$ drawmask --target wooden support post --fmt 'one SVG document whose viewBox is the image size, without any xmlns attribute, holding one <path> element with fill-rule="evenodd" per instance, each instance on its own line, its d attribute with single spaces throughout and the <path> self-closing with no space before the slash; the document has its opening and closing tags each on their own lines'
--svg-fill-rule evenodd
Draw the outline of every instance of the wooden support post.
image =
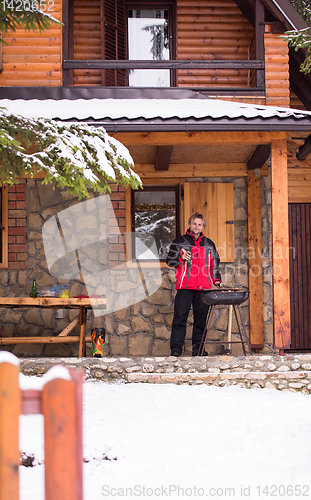
<svg viewBox="0 0 311 500">
<path fill-rule="evenodd" d="M 255 28 L 256 50 L 256 60 L 264 60 L 264 33 L 265 29 L 264 25 L 265 17 L 265 8 L 261 0 L 255 0 Z M 257 71 L 257 87 L 263 87 L 264 83 L 264 76 L 263 71 Z"/>
<path fill-rule="evenodd" d="M 250 323 L 250 344 L 259 348 L 264 346 L 263 319 L 263 290 L 262 267 L 262 238 L 261 215 L 261 177 L 255 177 L 254 170 L 248 171 L 248 246 L 249 280 L 249 301 Z"/>
<path fill-rule="evenodd" d="M 63 60 L 66 60 L 67 56 L 69 58 L 70 51 L 69 48 L 70 43 L 69 42 L 69 1 L 65 2 L 64 3 L 62 17 L 63 26 L 62 29 L 62 52 Z M 62 74 L 63 78 L 62 79 L 62 83 L 64 87 L 68 87 L 69 85 L 69 70 L 62 69 Z"/>
<path fill-rule="evenodd" d="M 0 361 L 0 496 L 1 500 L 19 500 L 19 467 L 20 463 L 19 440 L 19 417 L 21 410 L 21 392 L 19 386 L 19 367 L 15 364 L 8 362 L 2 362 Z"/>
<path fill-rule="evenodd" d="M 82 468 L 78 461 L 82 461 L 79 451 L 80 446 L 77 439 L 77 420 L 78 418 L 76 384 L 72 381 L 56 378 L 47 383 L 43 388 L 42 399 L 42 410 L 44 417 L 45 439 L 45 478 L 46 500 L 82 500 L 82 476 L 79 477 L 78 472 Z"/>
<path fill-rule="evenodd" d="M 84 307 L 80 307 L 80 334 L 79 353 L 79 357 L 85 356 L 86 354 L 86 343 L 85 339 L 86 327 L 87 313 L 87 309 Z"/>
<path fill-rule="evenodd" d="M 291 340 L 290 323 L 290 297 L 289 274 L 289 242 L 288 219 L 288 192 L 287 169 L 287 142 L 285 138 L 282 140 L 273 140 L 271 144 L 271 174 L 272 196 L 272 258 L 273 268 L 272 272 L 273 294 L 273 313 L 274 335 L 274 347 L 281 350 L 289 348 Z"/>
</svg>

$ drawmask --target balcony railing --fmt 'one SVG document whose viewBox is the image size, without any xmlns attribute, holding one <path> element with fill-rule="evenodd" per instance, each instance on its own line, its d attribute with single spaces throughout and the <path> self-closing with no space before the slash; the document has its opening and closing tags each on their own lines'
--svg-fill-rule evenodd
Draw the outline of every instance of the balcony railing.
<svg viewBox="0 0 311 500">
<path fill-rule="evenodd" d="M 72 69 L 112 69 L 116 70 L 125 69 L 169 69 L 169 70 L 184 69 L 243 69 L 264 70 L 264 61 L 256 60 L 237 60 L 233 61 L 213 60 L 204 61 L 200 60 L 163 60 L 159 61 L 141 60 L 63 60 L 63 69 L 67 70 Z"/>
<path fill-rule="evenodd" d="M 261 72 L 262 75 L 266 66 L 263 60 L 236 60 L 232 61 L 218 60 L 138 60 L 63 60 L 64 80 L 64 85 L 69 85 L 69 70 L 134 70 L 138 69 L 159 70 L 167 69 L 172 71 L 177 70 L 197 70 L 195 69 L 218 70 L 228 69 L 235 70 L 248 70 L 252 72 Z M 256 87 L 244 86 L 246 87 L 237 87 L 227 86 L 226 90 L 247 90 L 261 93 L 264 91 L 264 86 Z M 210 86 L 206 89 L 215 91 L 221 89 L 214 86 Z M 264 78 L 260 79 L 264 82 Z M 198 87 L 202 90 L 202 86 Z"/>
</svg>

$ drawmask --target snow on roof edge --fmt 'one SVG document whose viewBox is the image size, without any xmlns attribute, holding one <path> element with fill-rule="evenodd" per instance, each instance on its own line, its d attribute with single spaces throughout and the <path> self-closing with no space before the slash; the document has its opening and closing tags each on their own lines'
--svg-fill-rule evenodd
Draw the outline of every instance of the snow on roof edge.
<svg viewBox="0 0 311 500">
<path fill-rule="evenodd" d="M 56 100 L 48 99 L 43 101 L 34 99 L 26 100 L 16 100 L 4 99 L 0 100 L 0 106 L 6 107 L 9 112 L 31 118 L 43 118 L 65 120 L 84 120 L 88 119 L 99 120 L 107 119 L 116 120 L 124 119 L 131 120 L 143 119 L 150 120 L 157 118 L 163 120 L 175 118 L 181 120 L 191 119 L 196 120 L 208 119 L 215 120 L 225 118 L 232 120 L 239 118 L 252 119 L 259 118 L 264 119 L 276 117 L 280 119 L 291 118 L 299 119 L 306 118 L 311 118 L 311 112 L 297 109 L 234 102 L 212 98 L 205 100 L 183 99 L 98 99 Z"/>
</svg>

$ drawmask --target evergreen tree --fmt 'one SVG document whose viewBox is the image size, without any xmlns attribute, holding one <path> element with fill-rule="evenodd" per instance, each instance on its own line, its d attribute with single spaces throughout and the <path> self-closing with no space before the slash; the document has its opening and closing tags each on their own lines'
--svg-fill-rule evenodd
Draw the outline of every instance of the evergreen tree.
<svg viewBox="0 0 311 500">
<path fill-rule="evenodd" d="M 140 177 L 132 170 L 133 161 L 128 151 L 121 143 L 110 137 L 102 127 L 97 128 L 82 124 L 61 124 L 52 120 L 40 119 L 34 120 L 12 115 L 2 107 L 0 113 L 0 186 L 4 183 L 13 184 L 24 174 L 35 175 L 38 171 L 45 172 L 45 183 L 51 182 L 53 186 L 65 187 L 81 199 L 88 196 L 88 187 L 100 193 L 110 192 L 109 183 L 113 182 L 137 189 L 141 184 Z"/>
<path fill-rule="evenodd" d="M 289 45 L 293 47 L 297 51 L 300 49 L 304 49 L 306 53 L 305 54 L 305 59 L 301 65 L 300 71 L 306 74 L 311 72 L 311 9 L 310 0 L 291 0 L 292 4 L 301 16 L 305 21 L 308 27 L 304 29 L 286 32 L 284 37 L 281 37 L 288 41 Z"/>
<path fill-rule="evenodd" d="M 310 5 L 310 1 L 308 0 L 289 0 L 291 1 L 291 3 L 303 19 L 305 20 L 306 24 L 310 25 L 310 12 L 311 14 Z"/>
<path fill-rule="evenodd" d="M 42 31 L 47 30 L 54 23 L 61 23 L 46 12 L 48 8 L 46 0 L 0 0 L 0 31 L 6 33 L 9 31 L 15 31 L 19 27 L 24 27 L 25 30 Z"/>
</svg>

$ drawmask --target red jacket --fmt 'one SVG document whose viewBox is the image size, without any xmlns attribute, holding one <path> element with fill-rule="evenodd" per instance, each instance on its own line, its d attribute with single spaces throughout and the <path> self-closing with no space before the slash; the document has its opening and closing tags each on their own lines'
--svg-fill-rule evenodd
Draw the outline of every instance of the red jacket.
<svg viewBox="0 0 311 500">
<path fill-rule="evenodd" d="M 219 265 L 220 259 L 214 243 L 202 233 L 197 240 L 193 236 L 188 230 L 186 234 L 175 239 L 171 245 L 168 256 L 166 261 L 168 266 L 175 267 L 176 283 L 176 290 L 183 289 L 190 289 L 199 290 L 212 288 L 212 284 L 221 281 L 221 277 L 219 269 Z M 187 262 L 182 259 L 182 250 L 191 250 L 192 254 L 192 264 L 187 266 Z"/>
</svg>

